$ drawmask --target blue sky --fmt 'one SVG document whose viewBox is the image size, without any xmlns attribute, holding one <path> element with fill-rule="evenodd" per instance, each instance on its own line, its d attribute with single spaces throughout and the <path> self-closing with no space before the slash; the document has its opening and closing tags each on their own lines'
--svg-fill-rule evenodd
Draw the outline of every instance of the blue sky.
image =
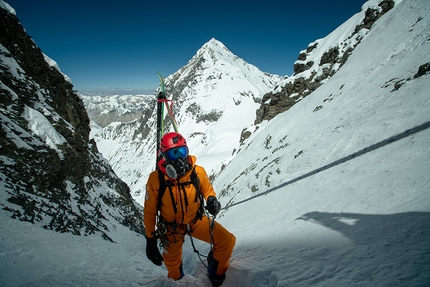
<svg viewBox="0 0 430 287">
<path fill-rule="evenodd" d="M 75 89 L 82 91 L 106 91 L 130 89 L 134 92 L 146 92 L 152 94 L 158 85 L 158 69 L 165 77 L 177 71 L 187 63 L 200 47 L 212 38 L 219 40 L 234 54 L 265 72 L 282 75 L 292 75 L 293 65 L 300 51 L 306 49 L 309 43 L 324 37 L 360 10 L 366 0 L 325 0 L 292 1 L 284 0 L 248 1 L 157 1 L 65 0 L 6 0 L 16 11 L 17 16 L 28 33 L 42 50 L 46 54 L 58 63 L 61 70 L 71 78 Z"/>
</svg>

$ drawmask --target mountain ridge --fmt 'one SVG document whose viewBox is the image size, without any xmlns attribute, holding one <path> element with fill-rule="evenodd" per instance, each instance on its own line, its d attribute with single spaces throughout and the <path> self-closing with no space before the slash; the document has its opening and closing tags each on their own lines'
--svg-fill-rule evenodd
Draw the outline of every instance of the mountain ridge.
<svg viewBox="0 0 430 287">
<path fill-rule="evenodd" d="M 0 142 L 0 156 L 1 196 L 0 201 L 2 212 L 18 220 L 32 223 L 45 229 L 77 235 L 85 235 L 98 234 L 108 241 L 115 242 L 112 232 L 117 224 L 123 225 L 138 233 L 143 233 L 142 220 L 140 215 L 141 207 L 131 197 L 129 188 L 121 179 L 117 177 L 109 164 L 98 151 L 96 143 L 89 139 L 90 121 L 82 101 L 74 90 L 68 78 L 62 73 L 54 61 L 42 53 L 25 31 L 11 9 L 3 9 L 6 5 L 1 0 L 0 16 L 2 20 L 0 26 L 0 91 L 1 95 L 0 112 L 1 133 Z"/>
</svg>

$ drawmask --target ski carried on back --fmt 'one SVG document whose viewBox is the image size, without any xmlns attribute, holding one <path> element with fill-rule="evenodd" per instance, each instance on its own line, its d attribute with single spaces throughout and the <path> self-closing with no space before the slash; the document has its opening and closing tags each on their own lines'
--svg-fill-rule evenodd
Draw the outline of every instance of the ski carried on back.
<svg viewBox="0 0 430 287">
<path fill-rule="evenodd" d="M 158 70 L 158 74 L 160 81 L 160 90 L 157 97 L 157 131 L 156 154 L 156 169 L 160 160 L 160 143 L 161 139 L 164 134 L 165 118 L 165 108 L 167 111 L 167 113 L 175 132 L 178 132 L 178 126 L 173 114 L 172 108 L 173 102 L 166 97 L 165 88 L 165 83 L 164 79 Z M 169 104 L 170 101 L 170 106 Z"/>
<path fill-rule="evenodd" d="M 163 103 L 166 99 L 165 92 L 164 79 L 160 73 L 159 71 L 158 74 L 160 81 L 160 92 L 158 93 L 157 102 L 157 129 L 156 150 L 156 169 L 158 169 L 158 163 L 161 159 L 160 148 L 160 142 L 162 137 L 164 133 L 164 107 Z"/>
</svg>

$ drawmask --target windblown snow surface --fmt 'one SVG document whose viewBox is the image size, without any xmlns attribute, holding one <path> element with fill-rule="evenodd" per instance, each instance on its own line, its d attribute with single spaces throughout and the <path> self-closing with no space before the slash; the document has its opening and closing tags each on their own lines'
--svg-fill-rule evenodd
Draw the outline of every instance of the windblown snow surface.
<svg viewBox="0 0 430 287">
<path fill-rule="evenodd" d="M 430 73 L 417 77 L 419 67 L 430 62 L 430 3 L 426 0 L 404 0 L 377 22 L 343 67 L 323 85 L 288 111 L 267 122 L 263 122 L 213 184 L 223 205 L 231 205 L 216 219 L 237 236 L 237 242 L 224 286 L 429 286 L 430 278 L 430 107 L 429 103 Z M 176 282 L 166 278 L 167 271 L 150 263 L 145 257 L 145 238 L 119 226 L 109 234 L 117 243 L 106 242 L 97 236 L 75 236 L 44 230 L 37 226 L 10 218 L 8 212 L 0 210 L 0 286 L 210 286 L 203 266 L 186 239 L 183 256 L 185 277 Z M 207 244 L 196 242 L 196 246 L 204 255 L 210 250 Z M 5 200 L 5 192 L 0 192 L 1 200 Z M 7 188 L 0 180 L 0 190 Z M 266 191 L 270 192 L 243 202 Z"/>
</svg>

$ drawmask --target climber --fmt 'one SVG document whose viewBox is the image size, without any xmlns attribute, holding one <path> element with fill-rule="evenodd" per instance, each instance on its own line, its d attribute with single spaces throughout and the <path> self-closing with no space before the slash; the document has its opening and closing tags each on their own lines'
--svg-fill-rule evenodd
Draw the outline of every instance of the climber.
<svg viewBox="0 0 430 287">
<path fill-rule="evenodd" d="M 158 163 L 158 169 L 150 174 L 147 182 L 144 206 L 144 223 L 147 241 L 146 252 L 148 259 L 158 266 L 164 263 L 168 271 L 168 277 L 177 280 L 181 279 L 184 275 L 182 264 L 182 246 L 187 234 L 195 238 L 211 244 L 211 249 L 207 258 L 207 266 L 208 276 L 214 286 L 220 286 L 224 280 L 236 240 L 235 236 L 214 220 L 221 207 L 204 168 L 195 164 L 197 158 L 189 153 L 185 138 L 177 132 L 171 132 L 164 135 L 160 142 L 160 152 L 162 156 Z M 159 239 L 164 249 L 162 257 L 157 245 L 157 239 Z M 207 204 L 205 208 L 213 217 L 205 215 L 203 198 Z"/>
</svg>

